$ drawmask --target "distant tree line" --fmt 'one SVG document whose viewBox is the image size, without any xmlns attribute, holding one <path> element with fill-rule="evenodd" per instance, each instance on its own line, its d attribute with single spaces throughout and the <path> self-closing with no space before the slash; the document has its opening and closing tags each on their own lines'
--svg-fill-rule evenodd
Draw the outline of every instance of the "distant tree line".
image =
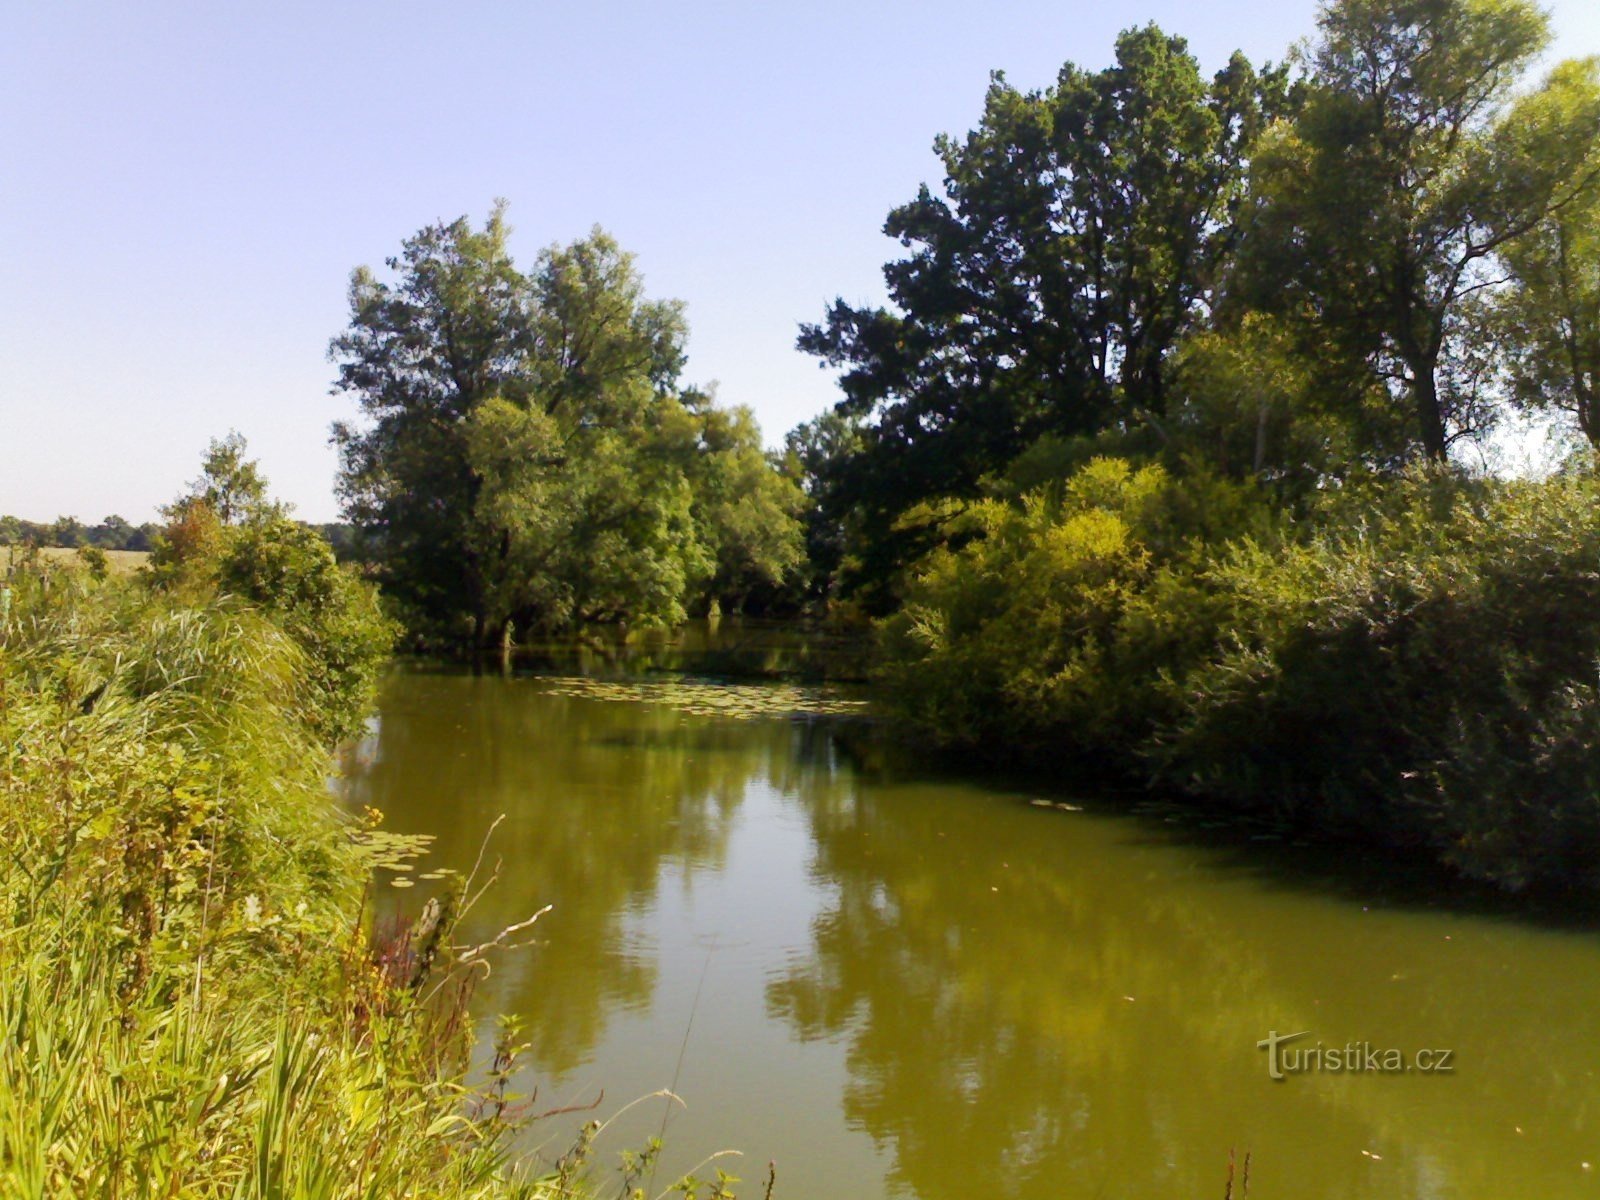
<svg viewBox="0 0 1600 1200">
<path fill-rule="evenodd" d="M 147 522 L 136 527 L 118 515 L 107 516 L 99 525 L 85 526 L 74 517 L 63 516 L 50 523 L 32 522 L 9 516 L 0 516 L 0 545 L 160 552 L 164 541 L 202 502 L 224 525 L 236 523 L 244 513 L 270 513 L 289 522 L 290 506 L 266 500 L 266 486 L 256 462 L 247 457 L 247 443 L 239 433 L 233 432 L 212 441 L 203 459 L 202 474 L 176 502 L 161 509 L 165 523 Z M 310 524 L 293 522 L 322 536 L 341 562 L 350 558 L 354 550 L 354 531 L 341 523 Z"/>
<path fill-rule="evenodd" d="M 51 522 L 34 522 L 8 515 L 0 517 L 0 544 L 71 548 L 91 546 L 106 550 L 149 551 L 161 526 L 152 522 L 134 525 L 117 515 L 106 516 L 99 524 L 86 526 L 75 517 L 62 516 Z"/>
<path fill-rule="evenodd" d="M 93 546 L 105 550 L 152 551 L 163 526 L 157 523 L 147 522 L 135 526 L 119 516 L 110 515 L 97 525 L 85 526 L 74 517 L 64 516 L 48 523 L 27 521 L 13 516 L 0 516 L 0 544 L 21 546 L 28 544 L 46 547 L 74 548 Z M 354 553 L 354 530 L 341 522 L 308 525 L 327 541 L 342 562 Z"/>
</svg>

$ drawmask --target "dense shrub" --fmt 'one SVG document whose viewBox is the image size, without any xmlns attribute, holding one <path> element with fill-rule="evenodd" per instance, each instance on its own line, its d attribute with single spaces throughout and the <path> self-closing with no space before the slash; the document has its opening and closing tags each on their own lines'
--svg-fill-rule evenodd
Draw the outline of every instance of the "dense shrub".
<svg viewBox="0 0 1600 1200">
<path fill-rule="evenodd" d="M 1160 698 L 1149 685 L 1183 635 L 1161 627 L 1160 606 L 1208 540 L 1263 527 L 1265 511 L 1249 488 L 1202 474 L 1180 480 L 1158 465 L 1137 467 L 1122 459 L 1098 458 L 1063 482 L 1032 491 L 1015 504 L 996 499 L 978 503 L 951 527 L 962 548 L 936 550 L 911 579 L 904 608 L 885 624 L 888 687 L 901 713 L 946 742 L 973 747 L 1025 747 L 1039 754 L 1114 752 L 1133 748 L 1154 719 Z"/>
<path fill-rule="evenodd" d="M 1424 475 L 1397 485 L 1379 503 L 1339 505 L 1331 524 L 1306 542 L 1271 554 L 1251 545 L 1232 548 L 1210 567 L 1206 584 L 1225 599 L 1226 635 L 1183 680 L 1183 714 L 1149 748 L 1160 775 L 1194 792 L 1370 835 L 1425 844 L 1466 873 L 1516 887 L 1535 881 L 1600 884 L 1600 485 L 1586 472 L 1534 483 L 1463 484 Z"/>
<path fill-rule="evenodd" d="M 285 508 L 266 499 L 267 485 L 254 462 L 246 459 L 244 439 L 235 436 L 211 443 L 201 476 L 184 495 L 166 509 L 167 523 L 156 538 L 148 575 L 153 583 L 179 597 L 205 603 L 218 596 L 233 598 L 271 619 L 276 628 L 290 636 L 304 653 L 300 712 L 326 743 L 354 734 L 362 721 L 379 670 L 395 640 L 399 628 L 381 612 L 377 587 L 362 578 L 354 566 L 338 562 L 332 544 L 315 528 L 290 519 Z"/>
<path fill-rule="evenodd" d="M 356 730 L 369 703 L 376 676 L 394 642 L 398 629 L 380 611 L 377 589 L 336 560 L 333 548 L 318 531 L 278 515 L 250 522 L 229 532 L 216 562 L 217 586 L 226 594 L 239 597 L 268 614 L 302 647 L 308 659 L 307 683 L 313 690 L 318 730 L 328 739 L 347 736 Z"/>
<path fill-rule="evenodd" d="M 1323 498 L 1285 538 L 1252 520 L 1248 491 L 1201 476 L 1179 479 L 1156 468 L 1099 459 L 1054 488 L 1032 492 L 1019 503 L 986 502 L 969 513 L 974 541 L 927 558 L 911 583 L 908 605 L 886 625 L 887 681 L 902 713 L 944 742 L 1046 759 L 1105 756 L 1208 801 L 1364 837 L 1423 846 L 1468 875 L 1516 888 L 1530 883 L 1600 885 L 1600 489 L 1594 474 L 1579 470 L 1545 481 L 1470 481 L 1442 471 L 1424 471 L 1370 492 L 1352 488 Z"/>
</svg>

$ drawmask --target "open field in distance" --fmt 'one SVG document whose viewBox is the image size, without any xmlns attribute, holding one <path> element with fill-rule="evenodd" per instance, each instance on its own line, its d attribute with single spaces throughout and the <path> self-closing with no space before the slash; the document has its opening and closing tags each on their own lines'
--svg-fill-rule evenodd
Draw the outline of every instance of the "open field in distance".
<svg viewBox="0 0 1600 1200">
<path fill-rule="evenodd" d="M 112 574 L 120 575 L 131 574 L 145 566 L 149 558 L 149 551 L 106 550 L 106 555 Z M 44 547 L 39 550 L 42 557 L 48 561 L 71 564 L 78 562 L 76 549 L 60 547 Z"/>
</svg>

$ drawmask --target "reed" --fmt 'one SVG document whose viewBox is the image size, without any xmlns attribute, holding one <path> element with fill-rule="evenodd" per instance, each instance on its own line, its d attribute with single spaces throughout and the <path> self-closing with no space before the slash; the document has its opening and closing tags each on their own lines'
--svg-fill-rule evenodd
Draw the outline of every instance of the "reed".
<svg viewBox="0 0 1600 1200">
<path fill-rule="evenodd" d="M 309 1200 L 400 1196 L 454 1198 L 570 1196 L 572 1180 L 534 1174 L 511 1154 L 521 1112 L 511 1086 L 518 1046 L 508 1038 L 482 1085 L 469 1080 L 468 970 L 446 919 L 434 923 L 424 955 L 377 944 L 359 915 L 366 880 L 395 844 L 337 810 L 326 789 L 326 692 L 312 689 L 306 645 L 257 608 L 220 596 L 175 595 L 141 580 L 104 579 L 40 563 L 15 578 L 11 616 L 0 636 L 0 972 L 0 1194 L 18 1197 L 213 1197 Z"/>
</svg>

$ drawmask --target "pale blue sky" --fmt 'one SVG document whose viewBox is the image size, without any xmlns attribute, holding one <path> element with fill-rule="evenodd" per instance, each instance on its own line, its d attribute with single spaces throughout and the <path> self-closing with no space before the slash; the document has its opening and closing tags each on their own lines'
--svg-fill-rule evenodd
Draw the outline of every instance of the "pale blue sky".
<svg viewBox="0 0 1600 1200">
<path fill-rule="evenodd" d="M 1187 38 L 1209 71 L 1237 47 L 1259 62 L 1312 32 L 1315 0 L 1150 0 L 1127 8 L 1082 2 L 733 4 L 541 4 L 525 2 L 186 4 L 0 0 L 0 511 L 41 519 L 68 512 L 93 522 L 112 510 L 142 521 L 192 476 L 207 439 L 236 427 L 248 437 L 278 491 L 311 520 L 334 517 L 329 421 L 351 413 L 350 401 L 330 395 L 326 341 L 344 325 L 347 274 L 358 262 L 379 265 L 407 234 L 433 219 L 484 215 L 497 195 L 508 198 L 519 259 L 602 223 L 638 256 L 651 293 L 689 302 L 691 380 L 720 380 L 722 399 L 754 406 L 770 442 L 832 401 L 830 377 L 792 349 L 797 323 L 818 318 L 829 298 L 881 299 L 880 265 L 895 248 L 879 231 L 886 211 L 938 176 L 932 137 L 971 128 L 991 68 L 1028 87 L 1048 85 L 1064 60 L 1103 66 L 1119 28 L 1151 19 Z M 1555 0 L 1559 55 L 1600 54 L 1600 3 Z"/>
</svg>

